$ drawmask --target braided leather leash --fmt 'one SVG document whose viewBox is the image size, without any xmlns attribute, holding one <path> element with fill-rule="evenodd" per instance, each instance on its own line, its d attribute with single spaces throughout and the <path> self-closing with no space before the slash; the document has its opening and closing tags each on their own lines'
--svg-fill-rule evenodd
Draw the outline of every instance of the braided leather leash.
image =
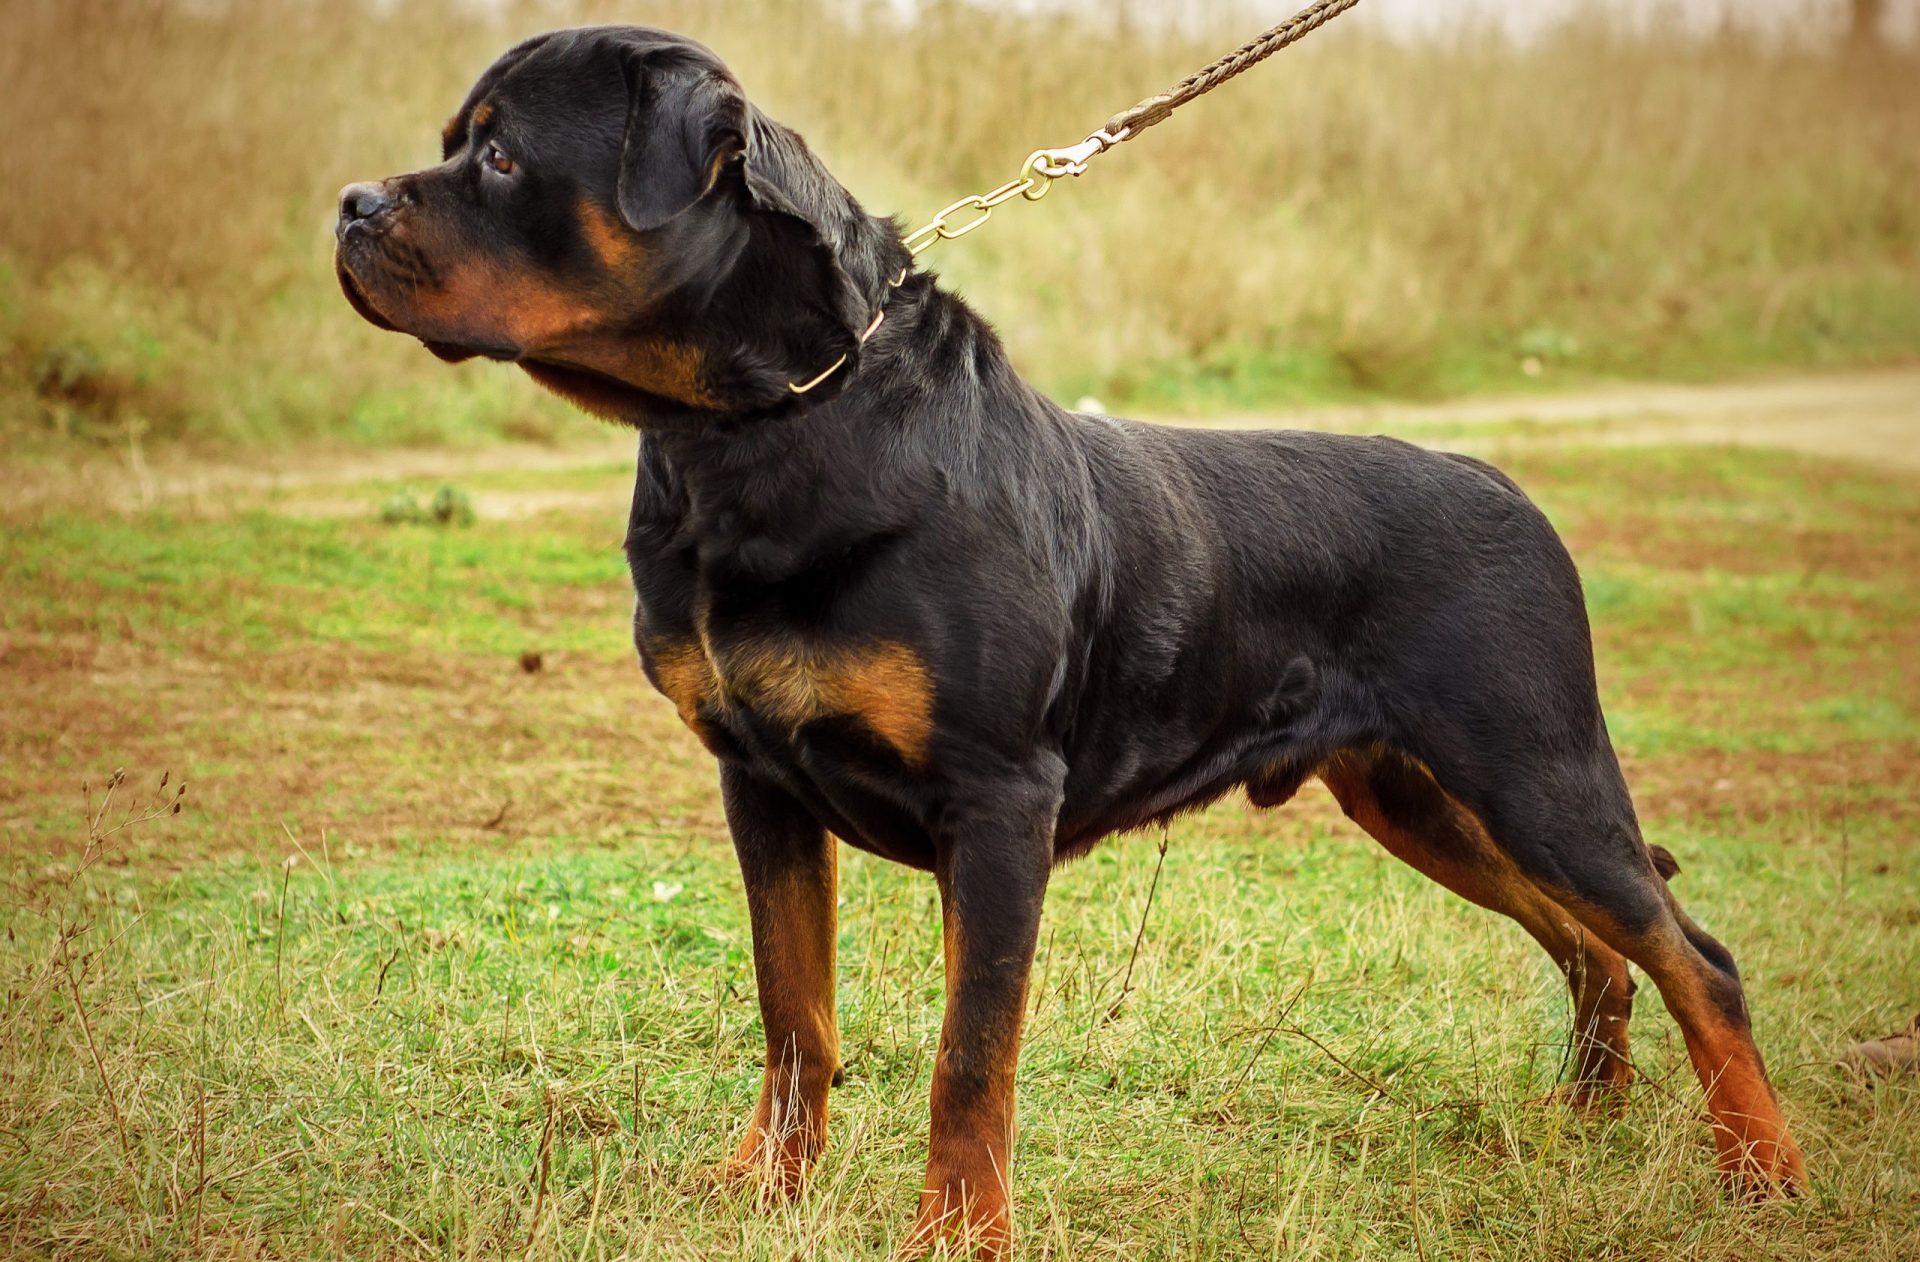
<svg viewBox="0 0 1920 1262">
<path fill-rule="evenodd" d="M 990 219 L 995 208 L 1017 197 L 1038 202 L 1059 178 L 1084 174 L 1091 159 L 1170 117 L 1176 109 L 1217 88 L 1355 6 L 1360 0 L 1319 0 L 1235 50 L 1179 81 L 1165 92 L 1150 96 L 1110 118 L 1106 124 L 1075 146 L 1034 151 L 1025 162 L 1020 176 L 989 192 L 962 198 L 939 211 L 931 220 L 903 238 L 910 255 L 916 258 L 934 245 L 972 232 Z M 795 395 L 804 395 L 833 376 L 850 359 L 850 351 L 809 381 L 787 387 Z M 862 346 L 879 328 L 885 315 L 883 302 L 857 343 Z M 898 288 L 910 273 L 910 266 L 888 281 L 891 288 Z"/>
<path fill-rule="evenodd" d="M 1355 6 L 1360 0 L 1321 0 L 1172 86 L 1167 92 L 1146 98 L 1111 118 L 1102 130 L 1114 137 L 1114 143 L 1131 138 L 1171 116 L 1177 108 L 1218 87 Z"/>
</svg>

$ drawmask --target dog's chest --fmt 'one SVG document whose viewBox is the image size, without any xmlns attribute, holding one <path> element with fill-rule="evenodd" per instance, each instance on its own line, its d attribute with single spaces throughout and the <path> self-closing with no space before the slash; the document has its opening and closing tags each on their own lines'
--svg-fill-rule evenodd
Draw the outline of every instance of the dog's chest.
<svg viewBox="0 0 1920 1262">
<path fill-rule="evenodd" d="M 892 604 L 858 603 L 872 564 L 885 549 L 865 547 L 869 533 L 847 538 L 771 532 L 743 512 L 717 510 L 696 521 L 690 509 L 668 506 L 629 536 L 628 550 L 637 596 L 636 640 L 650 677 L 692 731 L 718 756 L 764 763 L 772 778 L 810 782 L 827 797 L 838 780 L 923 774 L 932 759 L 936 688 L 931 662 L 906 634 Z"/>
<path fill-rule="evenodd" d="M 932 733 L 934 688 L 926 665 L 910 647 L 896 642 L 825 643 L 783 633 L 747 633 L 708 625 L 703 618 L 700 631 L 692 636 L 658 638 L 640 645 L 657 686 L 674 704 L 682 721 L 712 749 L 722 734 L 761 745 L 769 734 L 790 743 L 800 741 L 809 725 L 830 719 L 851 722 L 910 767 L 924 766 Z"/>
</svg>

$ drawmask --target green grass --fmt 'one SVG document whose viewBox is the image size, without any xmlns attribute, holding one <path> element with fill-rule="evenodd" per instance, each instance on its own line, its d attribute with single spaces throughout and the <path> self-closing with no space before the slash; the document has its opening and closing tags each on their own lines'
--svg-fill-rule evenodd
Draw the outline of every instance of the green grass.
<svg viewBox="0 0 1920 1262">
<path fill-rule="evenodd" d="M 264 855 L 169 876 L 99 868 L 72 895 L 83 1002 L 131 1139 L 125 1158 L 70 995 L 34 989 L 60 922 L 15 912 L 10 960 L 26 994 L 8 1003 L 10 1158 L 0 1186 L 13 1239 L 59 1255 L 204 1256 L 208 1239 L 232 1256 L 502 1256 L 534 1238 L 533 1256 L 788 1256 L 805 1240 L 818 1256 L 878 1256 L 912 1204 L 939 1011 L 938 914 L 930 882 L 859 855 L 845 863 L 840 992 L 849 1081 L 833 1097 L 838 1139 L 811 1198 L 773 1214 L 701 1185 L 700 1167 L 722 1156 L 757 1088 L 759 1046 L 746 918 L 723 840 L 633 830 L 543 861 L 481 852 L 427 863 L 322 857 L 287 870 Z M 1452 899 L 1339 826 L 1280 818 L 1236 839 L 1202 819 L 1178 826 L 1128 1001 L 1118 1020 L 1100 1019 L 1117 993 L 1153 869 L 1153 846 L 1123 840 L 1058 874 L 1022 1069 L 1021 1197 L 1032 1257 L 1414 1256 L 1416 1223 L 1429 1256 L 1664 1257 L 1762 1239 L 1774 1256 L 1894 1257 L 1916 1220 L 1914 1086 L 1852 1087 L 1826 1063 L 1835 1043 L 1901 1017 L 1916 968 L 1915 851 L 1902 845 L 1857 848 L 1844 887 L 1837 854 L 1759 832 L 1668 837 L 1685 854 L 1684 895 L 1741 951 L 1761 1036 L 1816 1175 L 1808 1202 L 1742 1212 L 1724 1203 L 1678 1036 L 1651 997 L 1640 1005 L 1638 1056 L 1648 1078 L 1617 1119 L 1579 1119 L 1544 1101 L 1566 1058 L 1563 985 L 1518 929 Z M 532 1226 L 541 1134 L 556 1116 L 542 1223 Z"/>
<path fill-rule="evenodd" d="M 378 524 L 390 481 L 345 488 L 354 516 L 314 518 L 261 494 L 201 512 L 59 512 L 0 524 L 0 868 L 8 880 L 0 958 L 0 1255 L 94 1258 L 881 1257 L 908 1221 L 922 1160 L 942 980 L 935 890 L 926 878 L 843 849 L 839 1005 L 849 1075 L 833 1098 L 833 1145 L 804 1199 L 769 1209 L 702 1176 L 732 1145 L 752 1103 L 761 1052 L 744 906 L 706 760 L 631 663 L 617 510 L 487 516 L 488 495 L 616 492 L 627 471 L 603 468 L 473 478 L 483 518 L 467 529 Z M 1910 480 L 1759 452 L 1525 448 L 1502 461 L 1545 505 L 1583 562 L 1610 718 L 1653 839 L 1679 855 L 1678 896 L 1741 960 L 1759 1038 L 1814 1174 L 1810 1198 L 1752 1209 L 1727 1201 L 1678 1032 L 1648 988 L 1634 1022 L 1640 1081 L 1616 1116 L 1579 1116 L 1548 1100 L 1568 1052 L 1564 984 L 1524 933 L 1402 868 L 1313 792 L 1278 813 L 1227 803 L 1176 823 L 1125 1004 L 1110 1021 L 1155 874 L 1155 837 L 1118 838 L 1053 879 L 1021 1069 L 1017 1196 L 1025 1256 L 1036 1258 L 1904 1258 L 1920 1224 L 1920 1082 L 1853 1083 L 1830 1063 L 1846 1042 L 1892 1029 L 1920 1005 L 1920 791 L 1911 769 L 1920 750 L 1920 501 Z M 183 814 L 135 824 L 89 852 L 79 788 L 120 764 L 133 770 L 116 799 L 153 801 L 162 768 L 189 781 Z M 549 655 L 538 676 L 516 665 L 529 647 Z"/>
<path fill-rule="evenodd" d="M 52 923 L 15 911 L 12 956 L 28 995 L 9 1004 L 10 1130 L 21 1147 L 0 1184 L 12 1227 L 49 1252 L 199 1256 L 210 1238 L 237 1256 L 502 1256 L 534 1234 L 534 1256 L 579 1256 L 599 1194 L 593 1246 L 650 1257 L 723 1249 L 745 1256 L 877 1254 L 911 1205 L 939 1014 L 939 916 L 926 880 L 859 856 L 846 862 L 840 1007 L 850 1078 L 833 1100 L 839 1138 L 809 1201 L 763 1217 L 747 1197 L 701 1188 L 700 1167 L 723 1155 L 758 1082 L 758 1041 L 745 916 L 724 840 L 639 831 L 541 862 L 477 853 L 449 861 L 314 861 L 287 870 L 261 856 L 167 877 L 108 867 L 76 891 L 85 1005 L 131 1131 L 132 1159 L 122 1158 L 71 998 L 30 989 L 52 948 Z M 1848 1087 L 1826 1063 L 1836 1041 L 1897 1019 L 1917 956 L 1911 847 L 1861 846 L 1844 890 L 1836 856 L 1758 834 L 1667 837 L 1686 857 L 1685 894 L 1742 953 L 1762 1037 L 1817 1176 L 1814 1200 L 1748 1212 L 1725 1206 L 1675 1031 L 1651 999 L 1642 1004 L 1638 1056 L 1648 1077 L 1617 1120 L 1583 1120 L 1543 1102 L 1567 1055 L 1562 984 L 1519 929 L 1460 903 L 1330 822 L 1277 821 L 1225 838 L 1203 818 L 1177 828 L 1127 1008 L 1107 1023 L 1152 871 L 1152 844 L 1119 842 L 1055 880 L 1022 1074 L 1020 1189 L 1031 1256 L 1414 1256 L 1413 1180 L 1429 1256 L 1672 1256 L 1754 1237 L 1782 1256 L 1892 1257 L 1915 1218 L 1913 1086 Z M 530 1224 L 540 1137 L 549 1110 L 558 1117 L 541 1229 Z"/>
<path fill-rule="evenodd" d="M 0 584 L 39 594 L 40 599 L 13 603 L 0 616 L 0 628 L 50 633 L 95 632 L 111 621 L 130 637 L 162 639 L 178 647 L 209 639 L 237 639 L 253 649 L 304 640 L 388 649 L 409 645 L 478 653 L 519 651 L 547 591 L 606 593 L 626 574 L 616 532 L 603 530 L 596 541 L 579 528 L 560 531 L 501 522 L 470 530 L 418 525 L 387 526 L 373 519 L 324 521 L 251 511 L 225 519 L 178 520 L 161 511 L 135 520 L 68 516 L 37 523 L 19 532 L 0 566 Z M 557 621 L 542 634 L 546 647 L 613 652 L 630 641 L 618 621 Z M 89 558 L 83 572 L 70 571 L 72 557 Z"/>
</svg>

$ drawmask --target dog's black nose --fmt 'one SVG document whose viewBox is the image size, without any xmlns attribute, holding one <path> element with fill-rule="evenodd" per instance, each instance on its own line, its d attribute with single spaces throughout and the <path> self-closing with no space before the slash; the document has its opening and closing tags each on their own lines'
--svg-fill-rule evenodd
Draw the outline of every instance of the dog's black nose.
<svg viewBox="0 0 1920 1262">
<path fill-rule="evenodd" d="M 343 231 L 352 224 L 373 219 L 391 210 L 394 204 L 382 183 L 361 182 L 348 185 L 340 192 L 338 229 Z"/>
</svg>

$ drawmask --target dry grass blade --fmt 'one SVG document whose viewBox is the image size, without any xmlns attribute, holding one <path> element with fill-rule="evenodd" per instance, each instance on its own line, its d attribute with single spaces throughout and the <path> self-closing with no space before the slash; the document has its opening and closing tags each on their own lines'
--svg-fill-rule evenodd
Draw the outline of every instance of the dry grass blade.
<svg viewBox="0 0 1920 1262">
<path fill-rule="evenodd" d="M 1157 848 L 1156 863 L 1126 966 L 1119 993 L 1105 1011 L 1101 1022 L 1110 1022 L 1119 1016 L 1131 991 L 1133 975 L 1156 894 L 1170 841 L 1170 833 L 1164 825 L 1162 836 Z"/>
</svg>

